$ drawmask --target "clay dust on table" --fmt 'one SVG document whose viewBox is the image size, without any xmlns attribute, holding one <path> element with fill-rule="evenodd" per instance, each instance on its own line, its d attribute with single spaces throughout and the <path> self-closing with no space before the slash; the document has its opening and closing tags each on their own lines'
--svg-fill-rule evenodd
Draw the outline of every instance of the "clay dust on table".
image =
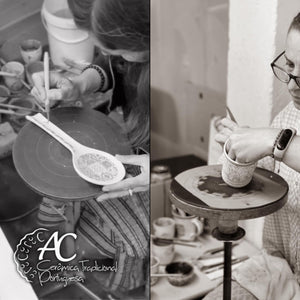
<svg viewBox="0 0 300 300">
<path fill-rule="evenodd" d="M 77 163 L 78 167 L 84 175 L 92 179 L 99 181 L 109 181 L 113 179 L 117 176 L 118 172 L 118 170 L 116 166 L 107 158 L 99 154 L 91 153 L 86 153 L 88 154 L 81 155 L 78 160 Z"/>
</svg>

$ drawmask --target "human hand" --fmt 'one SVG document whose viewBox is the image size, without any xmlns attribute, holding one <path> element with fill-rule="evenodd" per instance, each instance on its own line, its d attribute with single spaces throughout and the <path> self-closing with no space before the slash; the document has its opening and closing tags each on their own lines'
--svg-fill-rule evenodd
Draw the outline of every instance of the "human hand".
<svg viewBox="0 0 300 300">
<path fill-rule="evenodd" d="M 279 129 L 269 128 L 249 128 L 235 127 L 229 135 L 222 133 L 216 135 L 216 141 L 224 143 L 227 139 L 228 141 L 226 145 L 227 149 L 226 150 L 230 158 L 236 161 L 241 163 L 245 163 L 254 162 L 268 155 L 271 155 L 274 142 L 279 131 Z"/>
<path fill-rule="evenodd" d="M 218 119 L 215 124 L 215 126 L 218 132 L 215 136 L 215 140 L 222 145 L 225 144 L 226 141 L 232 133 L 235 128 L 238 128 L 238 125 L 233 121 L 227 118 L 221 118 L 223 119 Z"/>
<path fill-rule="evenodd" d="M 50 84 L 50 89 L 48 92 L 48 98 L 50 102 L 50 106 L 53 106 L 54 100 L 76 100 L 80 96 L 80 92 L 78 87 L 69 79 L 61 74 L 57 72 L 50 72 L 49 77 Z M 34 83 L 34 87 L 31 91 L 31 93 L 35 98 L 38 102 L 44 105 L 46 98 L 46 94 L 44 78 L 44 72 L 37 72 L 32 75 L 32 79 Z"/>
<path fill-rule="evenodd" d="M 102 190 L 106 193 L 100 195 L 97 199 L 97 201 L 103 201 L 103 200 L 132 195 L 132 193 L 137 192 L 147 191 L 149 188 L 150 178 L 149 155 L 116 155 L 116 158 L 125 164 L 135 165 L 140 166 L 141 172 L 140 174 L 134 177 L 129 177 L 115 184 L 104 186 Z"/>
</svg>

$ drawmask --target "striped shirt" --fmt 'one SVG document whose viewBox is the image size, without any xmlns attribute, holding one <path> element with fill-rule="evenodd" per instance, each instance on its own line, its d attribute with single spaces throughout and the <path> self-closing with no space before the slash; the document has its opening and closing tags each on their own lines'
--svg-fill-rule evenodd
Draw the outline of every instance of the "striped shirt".
<svg viewBox="0 0 300 300">
<path fill-rule="evenodd" d="M 76 227 L 76 233 L 87 241 L 86 247 L 90 244 L 98 250 L 99 258 L 112 258 L 117 268 L 117 272 L 106 272 L 99 283 L 102 289 L 108 292 L 114 292 L 119 295 L 124 295 L 132 290 L 149 284 L 148 272 L 149 256 L 149 240 L 150 228 L 149 224 L 150 210 L 150 202 L 149 191 L 136 193 L 131 196 L 126 196 L 98 202 L 94 199 L 82 202 L 81 207 L 81 214 Z M 43 202 L 40 206 L 38 217 L 40 225 L 54 228 L 59 226 L 65 222 L 64 216 L 64 208 L 59 201 L 43 198 Z M 126 167 L 127 172 L 134 176 L 138 174 L 138 167 L 133 166 Z"/>
</svg>

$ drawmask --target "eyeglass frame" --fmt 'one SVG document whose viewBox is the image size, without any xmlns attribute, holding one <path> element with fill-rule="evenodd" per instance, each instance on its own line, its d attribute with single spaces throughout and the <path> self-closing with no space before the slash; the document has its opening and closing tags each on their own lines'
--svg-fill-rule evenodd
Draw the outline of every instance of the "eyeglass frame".
<svg viewBox="0 0 300 300">
<path fill-rule="evenodd" d="M 295 79 L 294 80 L 299 88 L 300 88 L 300 76 L 294 76 L 294 75 L 287 72 L 281 67 L 277 65 L 276 64 L 277 60 L 285 53 L 285 50 L 280 54 L 272 61 L 270 65 L 271 65 L 272 70 L 276 78 L 282 82 L 289 84 L 290 80 L 293 79 Z M 279 69 L 285 73 L 289 76 L 289 80 L 288 81 L 284 81 L 282 80 L 277 76 L 275 70 L 274 72 L 274 67 L 278 68 Z M 297 79 L 299 79 L 299 84 L 297 80 Z"/>
</svg>

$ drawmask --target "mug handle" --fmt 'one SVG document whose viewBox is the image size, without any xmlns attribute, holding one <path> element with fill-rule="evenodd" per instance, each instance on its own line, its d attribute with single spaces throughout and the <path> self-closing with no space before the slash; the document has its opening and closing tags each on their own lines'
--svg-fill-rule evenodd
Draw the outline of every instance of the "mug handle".
<svg viewBox="0 0 300 300">
<path fill-rule="evenodd" d="M 203 225 L 202 221 L 197 218 L 197 219 L 192 220 L 193 223 L 196 227 L 196 232 L 195 236 L 196 236 L 200 235 L 203 231 Z"/>
</svg>

